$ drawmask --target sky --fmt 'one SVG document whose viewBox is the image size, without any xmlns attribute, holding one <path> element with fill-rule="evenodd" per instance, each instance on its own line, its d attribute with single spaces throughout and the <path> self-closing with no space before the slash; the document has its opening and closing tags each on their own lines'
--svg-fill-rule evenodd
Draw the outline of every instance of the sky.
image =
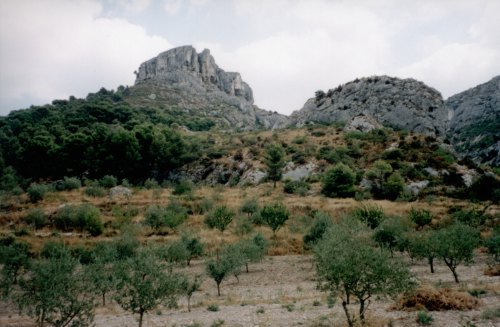
<svg viewBox="0 0 500 327">
<path fill-rule="evenodd" d="M 299 109 L 318 90 L 327 90 L 360 77 L 376 75 L 388 75 L 403 78 L 415 78 L 440 91 L 445 98 L 487 81 L 500 73 L 500 0 L 119 0 L 0 0 L 0 116 L 5 116 L 12 110 L 50 103 L 53 99 L 66 99 L 70 96 L 83 97 L 102 88 L 115 89 L 120 85 L 133 85 L 135 77 L 133 73 L 141 63 L 172 47 L 192 45 L 199 51 L 209 48 L 218 66 L 226 71 L 238 71 L 253 90 L 255 102 L 261 108 L 287 114 Z"/>
</svg>

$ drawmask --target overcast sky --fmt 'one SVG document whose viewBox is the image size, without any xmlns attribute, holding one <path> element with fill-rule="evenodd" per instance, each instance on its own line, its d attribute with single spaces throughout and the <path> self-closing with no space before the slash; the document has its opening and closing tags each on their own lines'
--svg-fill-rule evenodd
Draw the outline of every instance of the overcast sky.
<svg viewBox="0 0 500 327">
<path fill-rule="evenodd" d="M 500 0 L 494 0 L 279 0 L 83 0 L 0 0 L 0 115 L 5 115 L 12 110 L 49 103 L 54 99 L 66 99 L 71 95 L 82 97 L 103 87 L 114 89 L 120 85 L 134 85 L 134 72 L 142 62 L 170 48 L 191 44 L 200 52 L 208 47 L 220 68 L 228 71 L 238 71 L 254 91 L 255 103 L 262 108 L 288 114 L 301 108 L 305 101 L 319 89 L 326 90 L 359 77 L 382 74 L 405 78 L 413 77 L 437 89 L 446 97 L 489 80 L 500 73 Z"/>
</svg>

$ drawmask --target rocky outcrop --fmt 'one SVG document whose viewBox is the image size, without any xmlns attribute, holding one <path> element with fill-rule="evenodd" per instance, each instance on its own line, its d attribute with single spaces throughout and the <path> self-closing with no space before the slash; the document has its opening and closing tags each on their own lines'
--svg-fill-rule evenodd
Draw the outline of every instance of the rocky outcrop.
<svg viewBox="0 0 500 327">
<path fill-rule="evenodd" d="M 340 122 L 346 123 L 358 116 L 364 116 L 368 120 L 373 119 L 381 125 L 437 137 L 443 137 L 447 128 L 447 111 L 440 93 L 434 89 L 414 79 L 402 79 L 385 76 L 374 76 L 354 80 L 327 92 L 317 91 L 315 97 L 308 100 L 302 108 L 291 115 L 292 125 L 301 126 L 308 122 L 321 122 L 325 123 Z"/>
<path fill-rule="evenodd" d="M 500 75 L 485 83 L 477 86 L 446 99 L 446 105 L 449 109 L 449 113 L 451 118 L 448 135 L 458 155 L 463 157 L 467 156 L 479 163 L 486 163 L 498 166 L 500 165 Z"/>
<path fill-rule="evenodd" d="M 187 111 L 190 115 L 207 118 L 217 122 L 219 126 L 248 130 L 259 128 L 273 129 L 287 127 L 289 120 L 286 116 L 260 109 L 254 105 L 253 92 L 249 85 L 243 81 L 240 74 L 235 72 L 226 72 L 217 66 L 213 57 L 207 48 L 199 54 L 192 46 L 183 46 L 166 51 L 141 64 L 136 72 L 136 80 L 129 99 L 136 104 L 170 107 Z"/>
</svg>

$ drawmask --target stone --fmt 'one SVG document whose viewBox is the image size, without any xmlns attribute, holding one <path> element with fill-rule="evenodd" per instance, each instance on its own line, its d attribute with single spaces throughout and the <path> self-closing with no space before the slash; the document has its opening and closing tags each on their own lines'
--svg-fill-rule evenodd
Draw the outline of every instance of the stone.
<svg viewBox="0 0 500 327">
<path fill-rule="evenodd" d="M 132 196 L 132 192 L 129 188 L 122 186 L 114 186 L 116 187 L 112 187 L 109 191 L 109 195 L 111 199 L 126 198 L 128 198 Z"/>
<path fill-rule="evenodd" d="M 292 125 L 301 126 L 309 122 L 331 123 L 336 122 L 347 123 L 360 120 L 360 125 L 370 129 L 365 118 L 354 118 L 364 116 L 374 120 L 380 125 L 436 137 L 444 137 L 448 124 L 448 113 L 441 95 L 438 91 L 414 79 L 402 79 L 386 76 L 373 76 L 354 80 L 324 93 L 319 92 L 317 97 L 307 100 L 303 108 L 291 114 Z"/>
<path fill-rule="evenodd" d="M 356 116 L 349 120 L 344 128 L 344 131 L 359 131 L 365 133 L 382 127 L 382 125 L 380 124 L 374 119 L 372 117 L 363 114 Z"/>
<path fill-rule="evenodd" d="M 258 169 L 253 169 L 245 172 L 242 176 L 239 183 L 241 185 L 256 185 L 261 183 L 266 179 L 267 175 L 268 174 Z"/>
<path fill-rule="evenodd" d="M 314 163 L 310 162 L 306 164 L 297 166 L 290 162 L 290 163 L 286 165 L 282 178 L 284 180 L 286 180 L 297 181 L 306 179 L 311 176 L 311 174 L 317 170 L 318 166 Z"/>
<path fill-rule="evenodd" d="M 428 180 L 424 180 L 424 181 L 413 182 L 407 185 L 407 187 L 414 196 L 416 196 L 425 188 L 429 185 L 429 181 Z"/>
</svg>

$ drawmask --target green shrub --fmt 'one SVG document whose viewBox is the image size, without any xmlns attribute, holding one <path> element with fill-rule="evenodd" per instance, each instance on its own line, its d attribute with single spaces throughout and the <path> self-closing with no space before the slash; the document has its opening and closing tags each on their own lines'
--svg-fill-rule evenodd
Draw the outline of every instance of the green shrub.
<svg viewBox="0 0 500 327">
<path fill-rule="evenodd" d="M 193 183 L 188 179 L 182 178 L 179 182 L 175 184 L 173 192 L 174 195 L 180 195 L 190 193 L 193 191 Z"/>
<path fill-rule="evenodd" d="M 275 203 L 273 204 L 265 205 L 262 209 L 260 213 L 263 220 L 271 229 L 273 232 L 274 237 L 277 231 L 281 228 L 289 217 L 289 213 L 286 207 L 281 203 Z"/>
<path fill-rule="evenodd" d="M 208 311 L 216 312 L 220 310 L 219 306 L 216 304 L 209 304 L 207 308 Z"/>
<path fill-rule="evenodd" d="M 111 175 L 104 175 L 99 181 L 99 185 L 105 188 L 111 188 L 116 186 L 118 181 L 117 182 L 117 178 Z"/>
<path fill-rule="evenodd" d="M 453 219 L 466 225 L 473 227 L 478 227 L 483 225 L 486 221 L 487 217 L 484 211 L 474 207 L 468 208 L 456 209 L 452 208 L 451 211 L 452 211 L 451 215 Z"/>
<path fill-rule="evenodd" d="M 29 225 L 34 226 L 36 230 L 37 229 L 44 227 L 48 222 L 47 216 L 43 210 L 39 208 L 34 208 L 29 210 L 24 218 L 24 221 Z"/>
<path fill-rule="evenodd" d="M 99 186 L 91 185 L 93 186 L 89 186 L 85 187 L 84 194 L 88 196 L 95 197 L 104 197 L 106 194 L 106 192 L 104 188 L 100 186 Z"/>
<path fill-rule="evenodd" d="M 149 178 L 144 182 L 144 187 L 147 189 L 158 189 L 160 187 L 158 182 L 155 179 Z"/>
<path fill-rule="evenodd" d="M 417 321 L 419 325 L 429 325 L 432 323 L 433 319 L 432 315 L 428 313 L 425 311 L 420 311 L 417 313 L 417 317 L 416 321 Z"/>
<path fill-rule="evenodd" d="M 376 229 L 385 218 L 385 214 L 382 208 L 377 205 L 363 204 L 355 209 L 352 215 L 364 223 L 372 229 Z"/>
<path fill-rule="evenodd" d="M 162 227 L 166 227 L 174 229 L 185 221 L 188 215 L 187 213 L 187 209 L 183 207 L 178 203 L 173 200 L 167 207 L 163 207 L 156 205 L 150 205 L 146 210 L 144 223 L 152 228 L 157 230 Z"/>
<path fill-rule="evenodd" d="M 284 192 L 290 194 L 294 194 L 305 195 L 310 188 L 310 186 L 307 182 L 303 181 L 296 181 L 286 180 L 283 185 Z"/>
<path fill-rule="evenodd" d="M 336 165 L 325 173 L 322 183 L 322 188 L 321 192 L 326 196 L 331 197 L 352 197 L 355 192 L 354 186 L 355 180 L 355 175 L 353 171 L 347 166 L 341 163 Z"/>
<path fill-rule="evenodd" d="M 395 200 L 402 194 L 405 185 L 404 180 L 398 172 L 396 172 L 392 174 L 382 186 L 382 191 L 384 198 L 391 200 Z"/>
<path fill-rule="evenodd" d="M 59 209 L 55 216 L 54 221 L 55 227 L 64 231 L 75 229 L 82 231 L 85 230 L 89 232 L 93 236 L 97 236 L 102 233 L 104 227 L 100 215 L 99 209 L 90 204 L 76 205 L 78 206 L 71 205 L 67 205 Z"/>
<path fill-rule="evenodd" d="M 321 239 L 328 228 L 333 225 L 331 218 L 325 213 L 319 212 L 315 214 L 315 219 L 309 231 L 305 234 L 303 238 L 304 248 L 308 250 L 310 249 Z"/>
<path fill-rule="evenodd" d="M 255 213 L 259 211 L 259 209 L 257 201 L 255 198 L 251 198 L 244 201 L 240 209 L 240 210 L 242 213 L 246 213 L 249 217 Z"/>
<path fill-rule="evenodd" d="M 46 193 L 50 191 L 50 186 L 43 184 L 33 183 L 28 187 L 27 191 L 29 198 L 32 203 L 35 203 L 42 200 L 46 194 Z"/>
<path fill-rule="evenodd" d="M 496 262 L 500 261 L 500 234 L 496 233 L 494 233 L 488 238 L 484 241 L 484 245 L 488 250 L 488 252 L 493 258 Z"/>
<path fill-rule="evenodd" d="M 81 182 L 78 178 L 74 177 L 64 177 L 63 184 L 64 182 L 64 189 L 67 190 L 72 190 L 79 189 L 81 186 Z"/>
<path fill-rule="evenodd" d="M 411 221 L 417 225 L 417 228 L 420 228 L 431 223 L 432 221 L 432 215 L 429 210 L 421 209 L 415 209 L 412 207 L 409 212 L 408 216 Z"/>
<path fill-rule="evenodd" d="M 219 206 L 214 208 L 211 212 L 206 215 L 204 222 L 210 229 L 217 228 L 222 234 L 227 227 L 232 221 L 234 216 L 234 212 L 226 206 Z"/>
</svg>

